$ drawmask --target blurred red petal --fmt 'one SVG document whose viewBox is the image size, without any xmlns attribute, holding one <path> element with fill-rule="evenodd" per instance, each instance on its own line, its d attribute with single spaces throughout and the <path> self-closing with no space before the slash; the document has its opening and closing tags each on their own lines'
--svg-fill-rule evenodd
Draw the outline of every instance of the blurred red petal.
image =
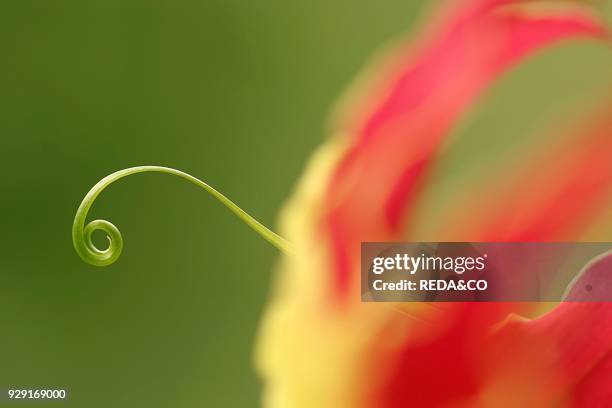
<svg viewBox="0 0 612 408">
<path fill-rule="evenodd" d="M 612 384 L 610 380 L 612 377 L 612 353 L 608 353 L 591 371 L 588 375 L 577 384 L 574 393 L 573 402 L 576 407 L 585 408 L 604 408 L 608 407 L 612 398 Z"/>
<path fill-rule="evenodd" d="M 612 309 L 607 303 L 589 302 L 564 302 L 542 317 L 531 321 L 511 321 L 501 328 L 493 337 L 491 342 L 496 345 L 498 359 L 494 370 L 499 373 L 500 367 L 507 366 L 508 370 L 516 370 L 516 364 L 509 365 L 513 361 L 528 361 L 531 369 L 541 374 L 538 380 L 528 385 L 524 392 L 541 395 L 541 399 L 550 402 L 564 402 L 573 406 L 607 406 L 602 404 L 612 392 L 612 365 L 610 361 L 612 357 Z"/>
<path fill-rule="evenodd" d="M 510 317 L 501 325 L 496 324 L 499 318 L 516 309 L 516 305 L 500 303 L 457 303 L 440 305 L 442 312 L 435 317 L 434 326 L 416 328 L 400 349 L 388 357 L 372 351 L 379 365 L 381 359 L 387 359 L 387 378 L 368 401 L 368 406 L 383 407 L 430 406 L 524 406 L 528 407 L 551 406 L 606 407 L 612 393 L 612 310 L 610 303 L 594 302 L 583 296 L 583 302 L 564 302 L 542 317 L 532 320 Z M 607 255 L 590 264 L 573 286 L 581 287 L 591 285 L 591 292 L 596 296 L 599 284 L 607 287 L 611 272 L 610 265 L 612 255 Z M 385 339 L 381 338 L 379 344 L 384 344 Z"/>
<path fill-rule="evenodd" d="M 577 301 L 604 302 L 609 300 L 609 295 L 612 294 L 612 251 L 599 256 L 591 261 L 572 282 L 566 293 L 565 300 L 572 302 Z M 612 309 L 612 302 L 610 306 Z"/>
<path fill-rule="evenodd" d="M 444 230 L 437 233 L 440 240 L 495 241 L 527 242 L 532 241 L 564 241 L 577 238 L 599 214 L 605 211 L 612 195 L 612 161 L 609 156 L 612 149 L 612 101 L 607 101 L 604 106 L 583 124 L 570 131 L 568 135 L 555 135 L 556 144 L 544 146 L 512 164 L 513 169 L 504 169 L 502 174 L 497 175 L 498 182 L 486 188 L 479 186 L 466 188 L 465 195 L 469 200 L 454 208 L 450 208 L 443 216 Z M 466 209 L 479 216 L 466 220 L 464 216 Z"/>
<path fill-rule="evenodd" d="M 346 293 L 361 241 L 385 241 L 398 239 L 404 219 L 409 212 L 419 188 L 419 183 L 437 149 L 461 114 L 473 104 L 475 98 L 493 80 L 528 54 L 560 40 L 579 36 L 604 37 L 606 31 L 595 19 L 574 10 L 541 18 L 522 11 L 517 1 L 487 0 L 458 1 L 452 14 L 442 19 L 429 35 L 421 39 L 420 46 L 412 51 L 403 49 L 396 53 L 391 68 L 386 67 L 384 75 L 388 80 L 366 97 L 368 106 L 357 107 L 359 114 L 346 116 L 337 131 L 350 139 L 348 151 L 337 166 L 328 187 L 325 222 L 332 241 L 338 294 Z"/>
</svg>

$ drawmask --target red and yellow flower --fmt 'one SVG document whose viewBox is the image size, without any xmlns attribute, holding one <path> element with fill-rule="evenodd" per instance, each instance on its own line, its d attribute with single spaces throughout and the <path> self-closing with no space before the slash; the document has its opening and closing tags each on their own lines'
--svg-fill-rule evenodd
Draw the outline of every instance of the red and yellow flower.
<svg viewBox="0 0 612 408">
<path fill-rule="evenodd" d="M 580 37 L 608 43 L 608 32 L 594 14 L 578 2 L 561 2 L 569 7 L 540 7 L 540 1 L 502 0 L 449 0 L 415 39 L 395 47 L 350 92 L 333 128 L 333 134 L 314 155 L 282 216 L 282 232 L 294 244 L 295 252 L 282 258 L 272 301 L 263 320 L 257 351 L 257 364 L 264 381 L 264 404 L 269 408 L 418 407 L 473 407 L 610 406 L 612 402 L 612 304 L 562 302 L 540 317 L 528 318 L 539 310 L 536 304 L 480 303 L 410 303 L 394 305 L 360 302 L 359 251 L 362 241 L 577 241 L 609 206 L 612 195 L 612 104 L 607 103 L 582 125 L 558 137 L 556 144 L 527 153 L 513 171 L 503 174 L 493 186 L 469 186 L 442 217 L 441 227 L 424 235 L 413 227 L 420 216 L 419 210 L 431 173 L 449 143 L 448 134 L 494 80 L 530 55 L 559 42 Z M 596 239 L 611 240 L 611 231 L 599 231 Z"/>
</svg>

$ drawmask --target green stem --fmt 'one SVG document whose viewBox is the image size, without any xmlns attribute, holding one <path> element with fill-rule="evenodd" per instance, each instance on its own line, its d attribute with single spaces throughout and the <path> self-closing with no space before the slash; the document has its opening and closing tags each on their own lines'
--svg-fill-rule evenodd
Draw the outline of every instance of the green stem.
<svg viewBox="0 0 612 408">
<path fill-rule="evenodd" d="M 98 182 L 87 194 L 81 203 L 76 213 L 73 224 L 72 233 L 73 244 L 76 251 L 84 261 L 96 266 L 104 266 L 114 263 L 119 257 L 123 248 L 123 241 L 120 231 L 111 223 L 105 220 L 94 220 L 85 225 L 88 212 L 99 194 L 112 183 L 129 175 L 147 172 L 157 172 L 175 175 L 187 180 L 202 188 L 223 204 L 244 222 L 261 236 L 280 250 L 286 253 L 292 252 L 290 244 L 283 238 L 264 226 L 224 195 L 206 183 L 184 172 L 170 168 L 158 166 L 140 166 L 121 170 L 107 176 Z M 92 233 L 97 230 L 101 230 L 106 233 L 110 246 L 104 250 L 97 249 L 92 240 Z"/>
</svg>

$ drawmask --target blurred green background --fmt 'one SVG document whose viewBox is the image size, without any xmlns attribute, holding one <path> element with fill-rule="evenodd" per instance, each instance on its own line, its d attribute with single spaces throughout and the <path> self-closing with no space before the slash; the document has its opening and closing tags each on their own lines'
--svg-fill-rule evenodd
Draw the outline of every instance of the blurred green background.
<svg viewBox="0 0 612 408">
<path fill-rule="evenodd" d="M 0 10 L 0 79 L 1 201 L 2 234 L 0 238 L 0 386 L 68 387 L 72 405 L 81 407 L 192 406 L 242 407 L 259 405 L 260 384 L 252 367 L 252 350 L 259 318 L 267 297 L 276 251 L 203 192 L 183 180 L 160 174 L 136 175 L 115 184 L 98 199 L 89 217 L 108 219 L 120 228 L 125 240 L 124 254 L 116 264 L 102 269 L 85 265 L 72 250 L 70 231 L 75 210 L 88 189 L 107 173 L 133 165 L 158 164 L 182 169 L 211 183 L 264 223 L 271 226 L 310 152 L 323 139 L 327 114 L 340 93 L 380 44 L 409 29 L 425 2 L 392 0 L 235 1 L 136 0 L 78 1 L 3 0 Z M 608 51 L 586 43 L 555 50 L 535 59 L 496 85 L 483 108 L 459 130 L 466 143 L 454 151 L 447 163 L 452 174 L 473 174 L 488 163 L 486 151 L 503 150 L 542 119 L 541 110 L 552 102 L 585 96 L 601 87 L 610 70 Z M 440 194 L 453 191 L 440 183 Z"/>
</svg>

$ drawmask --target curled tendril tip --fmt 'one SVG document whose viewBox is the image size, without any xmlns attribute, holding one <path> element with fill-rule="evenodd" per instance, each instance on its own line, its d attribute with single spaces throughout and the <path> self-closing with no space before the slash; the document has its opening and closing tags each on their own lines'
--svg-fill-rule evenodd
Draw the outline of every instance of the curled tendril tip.
<svg viewBox="0 0 612 408">
<path fill-rule="evenodd" d="M 284 253 L 291 253 L 291 246 L 286 240 L 263 225 L 243 210 L 228 198 L 206 183 L 186 173 L 172 168 L 157 166 L 140 166 L 120 170 L 107 176 L 98 182 L 87 194 L 79 206 L 74 219 L 72 230 L 72 238 L 74 247 L 79 256 L 86 262 L 95 266 L 103 266 L 110 265 L 118 259 L 123 249 L 123 238 L 118 228 L 108 221 L 98 219 L 85 224 L 88 213 L 95 200 L 104 189 L 114 182 L 129 175 L 147 172 L 158 172 L 178 176 L 189 181 L 203 189 L 224 205 L 261 236 Z M 92 239 L 93 233 L 99 230 L 105 233 L 109 242 L 109 246 L 103 250 L 97 248 Z"/>
</svg>

